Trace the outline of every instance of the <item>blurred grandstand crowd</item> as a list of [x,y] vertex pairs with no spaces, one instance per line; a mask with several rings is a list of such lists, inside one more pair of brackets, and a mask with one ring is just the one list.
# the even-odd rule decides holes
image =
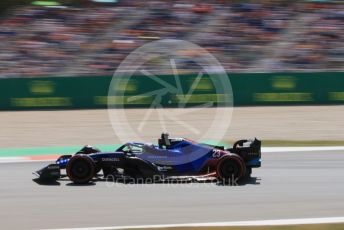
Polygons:
[[[227,1],[212,1],[197,3],[191,0],[169,1],[161,0],[132,1],[128,0],[116,4],[48,7],[27,5],[9,9],[0,19],[0,77],[45,76],[54,76],[111,75],[119,64],[130,52],[148,42],[167,38],[180,39],[194,42],[212,53],[226,69],[235,72],[302,71],[327,70],[344,70],[344,4],[324,2],[320,3],[296,1],[269,1],[262,3],[231,3]],[[196,68],[193,63],[182,58],[177,62],[179,70],[190,71]],[[156,60],[156,67],[162,74],[171,71],[168,67],[159,66],[159,60]]]

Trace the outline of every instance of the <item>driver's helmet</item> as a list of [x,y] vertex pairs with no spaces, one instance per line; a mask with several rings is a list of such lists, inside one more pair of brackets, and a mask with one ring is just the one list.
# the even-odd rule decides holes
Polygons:
[[171,144],[169,138],[169,134],[167,133],[163,133],[162,132],[161,137],[158,141],[159,147],[162,148],[164,147],[169,148]]

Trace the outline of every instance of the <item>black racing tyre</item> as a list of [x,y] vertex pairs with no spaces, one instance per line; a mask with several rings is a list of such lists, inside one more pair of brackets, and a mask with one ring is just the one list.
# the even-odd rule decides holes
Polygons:
[[87,155],[79,154],[74,156],[73,156],[69,161],[66,167],[66,171],[68,176],[70,180],[77,184],[85,184],[92,180],[96,173],[96,169],[94,161],[89,157]]
[[220,159],[217,165],[217,169],[216,170],[218,179],[223,182],[226,183],[234,182],[238,181],[245,175],[246,171],[245,165],[244,165],[242,161],[239,157],[225,156],[221,159]]

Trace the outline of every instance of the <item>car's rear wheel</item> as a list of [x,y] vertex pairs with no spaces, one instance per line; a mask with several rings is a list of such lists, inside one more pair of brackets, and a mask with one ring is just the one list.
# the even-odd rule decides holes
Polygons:
[[69,161],[66,167],[66,170],[67,174],[71,181],[78,184],[84,184],[89,182],[94,177],[96,173],[95,164],[91,158],[86,155],[80,154],[72,157]]
[[245,174],[246,170],[245,166],[238,156],[236,157],[226,156],[221,159],[220,159],[218,164],[217,167],[217,176],[220,181],[220,182],[227,183],[233,183],[233,184],[240,180]]

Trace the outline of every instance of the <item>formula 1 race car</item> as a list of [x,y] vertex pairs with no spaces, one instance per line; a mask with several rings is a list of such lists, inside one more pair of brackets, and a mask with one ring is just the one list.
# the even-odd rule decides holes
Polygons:
[[66,173],[69,179],[75,183],[80,184],[84,184],[89,182],[100,175],[101,170],[105,179],[110,176],[113,178],[131,179],[144,181],[146,179],[154,179],[154,181],[161,181],[173,177],[190,177],[211,175],[219,181],[226,182],[233,180],[237,181],[250,176],[253,168],[261,167],[261,143],[258,139],[248,140],[240,140],[235,143],[232,148],[225,149],[224,147],[198,143],[184,138],[169,138],[168,133],[163,133],[158,140],[158,145],[133,142],[129,142],[123,145],[115,151],[111,152],[102,152],[98,149],[91,146],[85,146],[80,151],[73,155],[63,155],[56,160],[55,164],[51,164],[36,172],[40,180],[53,181],[58,180],[61,176],[61,169],[66,169]]

